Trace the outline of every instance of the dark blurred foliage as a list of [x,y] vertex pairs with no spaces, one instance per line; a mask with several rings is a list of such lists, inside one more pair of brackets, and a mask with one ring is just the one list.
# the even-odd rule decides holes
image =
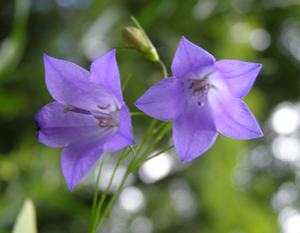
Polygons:
[[[53,100],[47,90],[44,80],[43,53],[57,58],[71,61],[87,69],[93,60],[113,48],[117,48],[117,57],[122,82],[131,73],[131,78],[124,92],[124,99],[132,112],[138,111],[133,102],[149,88],[163,78],[160,66],[145,59],[137,52],[126,47],[121,37],[121,29],[125,26],[132,26],[131,15],[136,17],[152,41],[171,75],[170,66],[179,41],[183,35],[189,40],[213,54],[218,59],[233,59],[261,63],[263,67],[252,89],[245,100],[264,130],[265,138],[248,141],[239,141],[220,135],[213,147],[199,158],[187,164],[181,164],[174,150],[168,154],[172,165],[167,178],[146,183],[138,172],[134,173],[103,225],[100,232],[185,232],[273,233],[281,230],[285,233],[299,232],[300,224],[295,224],[300,218],[299,202],[300,174],[299,110],[300,46],[300,5],[298,0],[191,0],[187,1],[173,0],[117,0],[113,1],[83,0],[0,0],[0,9],[0,195],[0,233],[9,232],[25,197],[31,197],[36,206],[39,233],[57,232],[88,232],[96,169],[76,187],[72,194],[68,189],[60,170],[60,149],[48,148],[36,141],[34,115],[43,106]],[[136,115],[133,119],[135,138],[139,142],[150,118]],[[140,196],[140,205],[135,208],[126,206],[126,192]],[[288,115],[280,121],[276,121],[276,111],[287,107],[295,116]],[[120,153],[108,154],[107,167],[113,166]],[[155,149],[165,148],[171,139],[170,132]],[[294,119],[296,126],[290,130],[281,129]],[[159,166],[155,169],[165,169]]]

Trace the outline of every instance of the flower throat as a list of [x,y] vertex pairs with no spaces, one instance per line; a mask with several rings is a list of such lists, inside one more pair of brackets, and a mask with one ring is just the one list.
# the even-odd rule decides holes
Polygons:
[[[67,102],[68,108],[67,107],[64,111],[64,113],[70,112],[69,111],[73,112],[78,113],[89,115],[93,115],[95,119],[96,119],[100,122],[98,124],[100,128],[106,128],[111,126],[115,123],[112,115],[117,115],[112,113],[115,113],[113,112],[108,113],[110,114],[102,113],[94,113],[90,111],[85,110],[80,108],[75,107],[71,105]],[[97,107],[101,110],[106,110],[110,108],[110,104],[106,104],[108,105],[104,107],[97,105]],[[117,118],[119,117],[114,117]],[[117,121],[119,120],[118,118]],[[118,126],[118,121],[117,124]]]
[[210,83],[205,79],[199,79],[201,80],[195,79],[191,79],[192,83],[189,89],[194,89],[193,92],[193,96],[197,96],[199,97],[197,102],[200,107],[204,106],[206,102],[206,97],[210,88]]

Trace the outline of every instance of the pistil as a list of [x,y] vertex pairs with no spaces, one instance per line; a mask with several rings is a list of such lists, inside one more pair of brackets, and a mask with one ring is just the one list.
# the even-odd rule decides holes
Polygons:
[[[96,111],[96,113],[79,108],[73,106],[69,104],[68,100],[67,102],[68,108],[67,108],[62,112],[67,113],[68,111],[89,115],[91,115],[100,122],[98,123],[99,127],[104,128],[110,127],[110,126],[115,124],[118,125],[118,123],[119,119],[114,119],[116,114],[114,112],[104,113],[101,111],[98,114]],[[97,106],[100,110],[107,110],[112,106],[109,104],[108,103],[105,107],[98,105]],[[116,110],[119,111],[119,110],[120,109]]]

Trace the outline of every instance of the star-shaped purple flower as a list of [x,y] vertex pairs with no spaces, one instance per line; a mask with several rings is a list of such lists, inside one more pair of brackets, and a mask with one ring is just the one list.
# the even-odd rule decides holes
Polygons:
[[44,55],[46,85],[51,95],[58,102],[53,102],[46,105],[36,114],[35,119],[37,124],[38,136],[38,140],[48,146],[58,148],[65,147],[62,152],[61,163],[62,171],[70,190],[89,172],[104,152],[105,149],[109,151],[116,151],[135,143],[131,131],[131,120],[129,110],[123,100],[120,83],[119,73],[115,56],[115,50],[112,50],[94,61],[91,65],[91,73],[77,65],[71,62],[57,59]]
[[180,158],[184,162],[191,161],[209,149],[215,141],[219,132],[229,137],[237,139],[250,139],[264,136],[254,116],[245,103],[241,100],[250,90],[262,66],[261,64],[232,60],[224,60],[216,61],[212,55],[183,37],[180,42],[171,67],[174,77],[170,77],[163,80],[153,86],[142,96],[136,101],[135,105],[147,114],[162,121],[170,121],[174,120],[173,129],[173,137],[176,150]]

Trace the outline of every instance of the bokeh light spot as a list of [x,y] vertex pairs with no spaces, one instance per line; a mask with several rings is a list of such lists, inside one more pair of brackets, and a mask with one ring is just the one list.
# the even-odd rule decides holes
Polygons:
[[137,213],[138,212],[143,208],[144,204],[144,197],[142,193],[138,188],[132,186],[125,188],[121,193],[119,199],[120,204],[122,208],[129,212],[133,213]]
[[269,34],[266,30],[262,29],[255,29],[257,30],[253,30],[250,35],[250,43],[252,47],[256,50],[257,50],[261,51],[266,49],[269,47],[271,40],[271,38]]
[[152,223],[148,218],[144,217],[138,217],[132,222],[131,227],[132,233],[142,233],[140,232],[147,233],[152,233],[153,228]]
[[283,103],[285,104],[280,105],[275,111],[272,116],[272,125],[275,131],[280,134],[289,134],[293,132],[297,129],[299,121],[298,115],[296,110],[295,109],[292,105],[288,103]]
[[171,156],[167,153],[164,153],[148,161],[142,166],[141,167],[139,171],[139,176],[141,180],[145,183],[154,183],[159,180],[163,179],[165,177],[172,171],[173,167],[173,161]]

